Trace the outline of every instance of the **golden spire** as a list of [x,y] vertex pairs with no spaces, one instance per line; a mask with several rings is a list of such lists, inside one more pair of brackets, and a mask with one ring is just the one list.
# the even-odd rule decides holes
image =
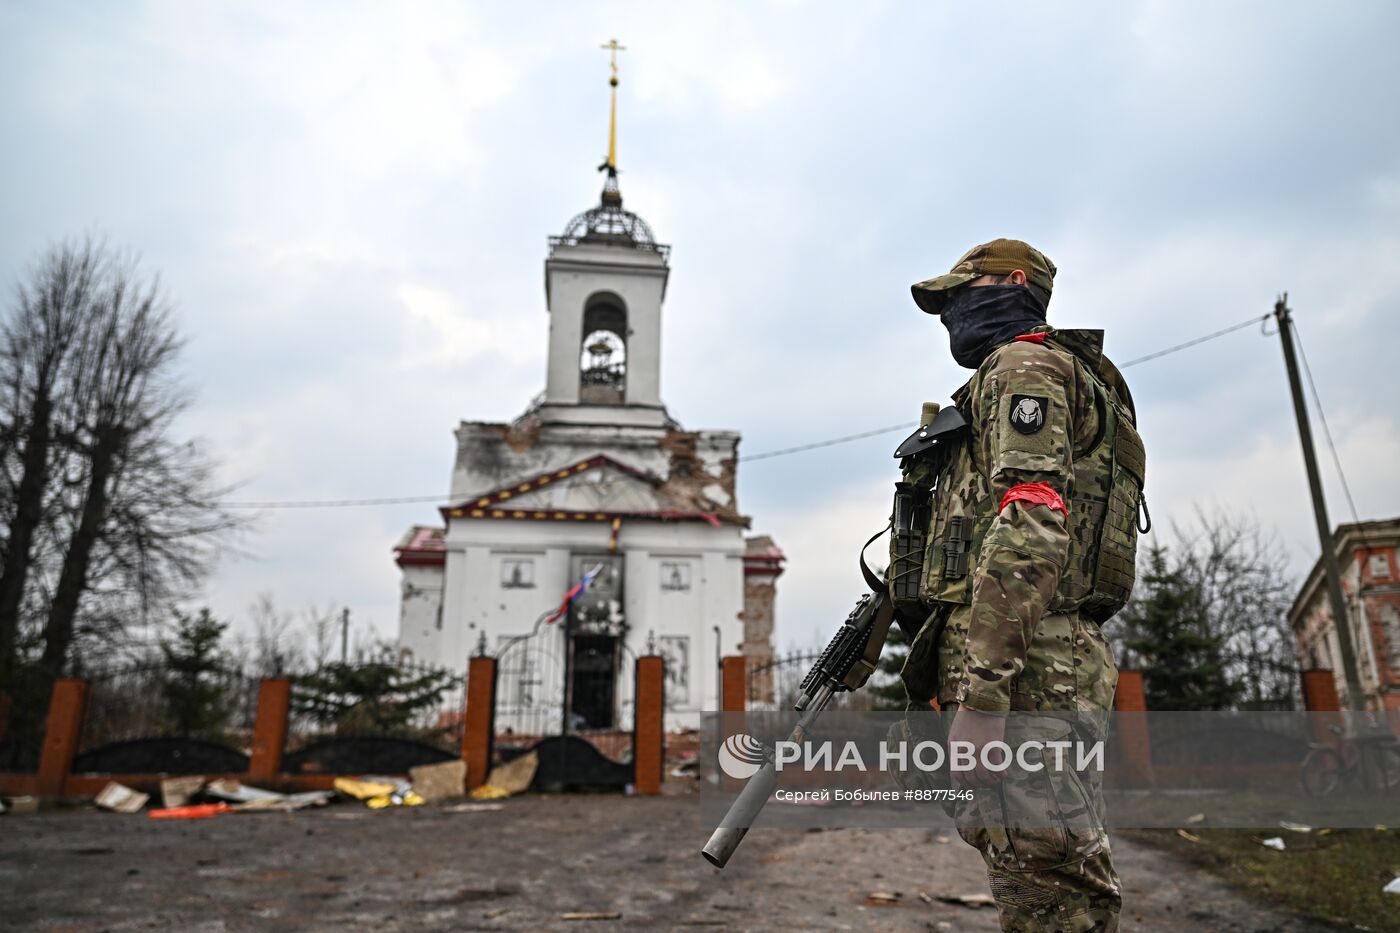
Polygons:
[[611,92],[610,121],[606,161],[599,168],[607,171],[610,177],[615,177],[617,172],[616,147],[616,94],[619,81],[618,76],[617,53],[625,50],[625,46],[620,45],[616,39],[612,38],[600,48],[610,51],[611,74],[609,81]]

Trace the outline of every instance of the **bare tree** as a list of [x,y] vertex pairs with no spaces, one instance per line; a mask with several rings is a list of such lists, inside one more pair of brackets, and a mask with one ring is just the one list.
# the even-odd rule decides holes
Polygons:
[[1177,544],[1177,563],[1200,600],[1199,615],[1220,639],[1228,672],[1241,685],[1244,704],[1259,707],[1287,705],[1296,697],[1298,668],[1294,642],[1286,617],[1295,589],[1282,548],[1274,536],[1264,532],[1252,517],[1211,512],[1198,507],[1193,524],[1172,527]]
[[[1134,628],[1169,604],[1176,620],[1157,620],[1185,637],[1178,639],[1182,652],[1208,645],[1210,661],[1241,706],[1257,708],[1289,707],[1296,701],[1298,668],[1292,634],[1287,625],[1287,612],[1295,589],[1281,545],[1252,518],[1198,508],[1193,522],[1172,526],[1172,543],[1147,550],[1133,602],[1105,627],[1121,668],[1163,666],[1160,658],[1144,659],[1133,649],[1153,640],[1151,633]],[[1157,648],[1170,651],[1173,640],[1168,636]]]
[[[182,344],[156,279],[141,274],[135,262],[97,243],[55,246],[40,263],[30,284],[24,285],[0,335],[5,392],[0,402],[7,440],[1,461],[16,481],[8,484],[4,596],[17,607],[7,618],[0,599],[0,637],[8,637],[0,664],[13,667],[18,640],[26,632],[40,688],[74,664],[77,653],[109,654],[120,635],[163,615],[168,603],[189,593],[238,521],[217,505],[225,491],[214,484],[214,464],[196,443],[175,439],[174,420],[188,407],[189,397],[174,371]],[[77,320],[63,342],[62,362],[41,392],[23,387],[36,385],[44,356],[28,351],[25,336],[63,330],[44,323],[61,303]],[[48,419],[46,467],[38,473],[37,431],[42,415]]]
[[302,654],[301,648],[291,630],[293,619],[291,613],[282,613],[276,607],[271,592],[260,593],[248,612],[254,626],[253,675],[257,677],[279,677],[287,675],[299,666]]
[[331,661],[335,649],[336,637],[339,624],[339,614],[333,605],[329,605],[323,609],[309,604],[303,610],[302,615],[308,641],[307,651],[309,664],[313,670],[319,670]]
[[0,325],[0,392],[0,473],[3,477],[3,510],[7,528],[0,567],[0,690],[10,682],[26,589],[54,473],[56,435],[64,429],[59,421],[74,381],[74,369],[88,315],[104,270],[104,256],[91,240],[54,247],[35,265],[29,282],[17,286],[14,313]]

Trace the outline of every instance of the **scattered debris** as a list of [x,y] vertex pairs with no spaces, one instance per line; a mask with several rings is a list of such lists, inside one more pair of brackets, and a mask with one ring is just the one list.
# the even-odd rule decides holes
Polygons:
[[501,916],[509,912],[511,908],[507,907],[500,907],[484,912],[482,916],[485,919],[493,919]]
[[443,808],[443,812],[450,813],[483,812],[488,812],[503,810],[505,805],[497,803],[461,803]]
[[1400,895],[1400,877],[1399,875],[1382,888],[1382,893],[1395,894]]
[[372,781],[368,779],[358,779],[339,777],[334,780],[334,790],[358,800],[366,800],[393,793],[397,786],[397,782],[379,781]]
[[203,787],[205,783],[205,778],[201,776],[180,776],[161,780],[160,787],[162,806],[167,809],[185,807]]
[[149,795],[132,789],[115,782],[109,782],[96,797],[95,802],[101,808],[122,813],[134,813],[139,812],[149,799]]
[[943,931],[952,931],[953,927],[951,923],[947,921],[939,921],[934,925],[934,930],[942,932]]
[[463,797],[465,795],[466,761],[459,759],[411,768],[409,772],[413,791],[429,803]]
[[1185,840],[1195,843],[1200,842],[1201,837],[1184,829],[1177,829],[1176,834]]
[[1203,812],[1194,814],[1188,817],[1185,822],[1189,825],[1193,825],[1205,822],[1206,816]]
[[511,796],[508,792],[501,788],[486,784],[471,791],[470,796],[473,800],[482,801],[503,799]]
[[233,779],[219,779],[208,783],[203,790],[205,795],[235,803],[246,803],[257,800],[268,799],[278,799],[287,796],[276,792],[243,784]]
[[560,919],[567,921],[584,921],[607,920],[616,920],[621,918],[622,914],[618,912],[594,911],[574,911],[560,914]]
[[534,752],[530,752],[491,769],[483,785],[473,790],[470,797],[477,800],[485,800],[498,799],[523,792],[528,789],[533,781],[538,765],[538,755]]
[[935,901],[930,895],[922,891],[918,893],[920,900],[927,904],[931,904]]
[[1312,827],[1304,824],[1296,823],[1285,820],[1280,820],[1278,825],[1282,828],[1293,832],[1304,833],[1308,833],[1312,832]]
[[335,778],[334,785],[336,791],[361,801],[370,809],[382,809],[393,806],[418,806],[425,802],[423,798],[413,790],[412,785],[408,782],[380,776],[368,776],[360,779],[344,778]]
[[902,893],[895,891],[876,891],[868,894],[866,900],[866,904],[872,906],[890,906],[898,903],[902,897]]
[[939,833],[934,840],[936,844],[947,844],[951,842],[951,837],[945,833]]
[[1266,839],[1261,840],[1260,844],[1266,847],[1279,851],[1285,851],[1285,845],[1284,840],[1280,837],[1271,837]]
[[291,812],[313,806],[322,806],[328,803],[334,795],[332,791],[308,791],[294,794],[280,794],[269,797],[262,797],[236,804],[233,809],[238,812]]
[[[30,815],[39,812],[39,799],[34,796],[25,795],[8,798],[8,808],[14,815]],[[4,805],[0,804],[0,813],[6,812]]]
[[239,812],[290,812],[312,806],[324,805],[334,796],[332,791],[310,791],[293,794],[287,794],[243,784],[234,779],[219,779],[208,784],[203,790],[204,795],[227,801],[235,805],[232,809]]
[[169,820],[208,819],[234,810],[228,803],[221,803],[193,805],[159,809],[155,809],[148,812],[148,818],[155,820]]
[[365,801],[367,807],[376,810],[399,806],[419,806],[425,803],[422,797],[413,791],[410,787],[405,785],[405,789],[401,791],[397,790],[392,793],[371,798]]
[[692,751],[681,753],[679,762],[669,772],[670,776],[678,778],[694,778],[699,777],[699,764],[698,755]]
[[974,894],[950,895],[936,895],[936,899],[946,903],[955,904],[972,908],[995,907],[995,902],[992,896],[988,894],[976,893]]

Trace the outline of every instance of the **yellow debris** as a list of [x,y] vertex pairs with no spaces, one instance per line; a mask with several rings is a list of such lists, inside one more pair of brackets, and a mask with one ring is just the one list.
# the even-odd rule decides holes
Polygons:
[[339,777],[334,780],[334,788],[338,791],[359,800],[368,800],[372,798],[390,794],[396,789],[396,785],[387,783],[362,781],[350,778]]
[[471,798],[475,800],[490,800],[506,798],[511,794],[506,790],[489,784],[485,784],[473,790],[470,794]]

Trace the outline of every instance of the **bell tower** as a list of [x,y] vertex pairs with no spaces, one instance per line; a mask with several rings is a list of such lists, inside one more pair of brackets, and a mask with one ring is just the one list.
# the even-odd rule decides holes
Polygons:
[[624,49],[614,39],[602,47],[611,52],[611,103],[607,155],[598,169],[606,174],[599,204],[573,217],[561,236],[551,237],[545,267],[545,284],[550,333],[546,389],[537,413],[542,423],[667,428],[673,425],[660,399],[660,353],[661,309],[669,272],[669,246],[658,244],[648,224],[633,212],[624,209],[618,182],[616,132],[617,52]]

